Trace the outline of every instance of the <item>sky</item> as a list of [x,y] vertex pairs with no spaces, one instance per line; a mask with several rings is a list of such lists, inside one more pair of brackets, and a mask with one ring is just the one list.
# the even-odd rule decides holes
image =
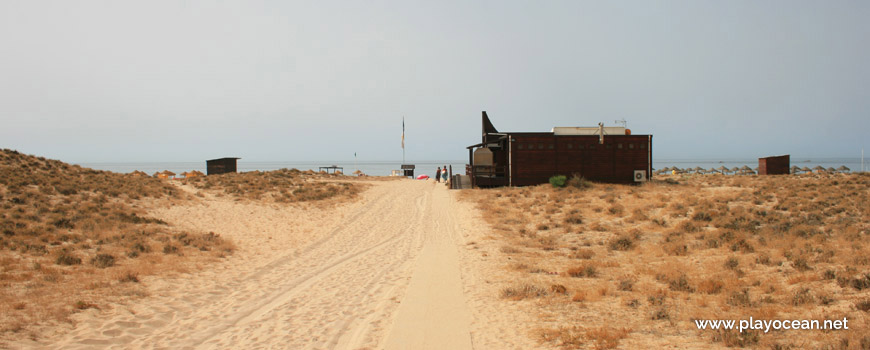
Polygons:
[[653,134],[655,158],[747,159],[782,154],[810,157],[860,157],[861,148],[870,146],[870,1],[474,1],[24,1],[0,0],[0,147],[70,162],[139,162],[196,161],[234,155],[249,161],[299,161],[340,160],[401,161],[402,121],[404,117],[406,158],[410,161],[467,159],[466,146],[480,142],[481,112],[485,110],[499,131],[548,131],[554,126],[613,126],[623,118],[634,134]]

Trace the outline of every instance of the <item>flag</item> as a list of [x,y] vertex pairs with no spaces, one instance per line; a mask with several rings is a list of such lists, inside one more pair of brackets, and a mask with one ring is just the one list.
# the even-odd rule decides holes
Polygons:
[[403,116],[402,127],[402,132],[401,147],[404,149],[405,130],[405,128],[404,118]]

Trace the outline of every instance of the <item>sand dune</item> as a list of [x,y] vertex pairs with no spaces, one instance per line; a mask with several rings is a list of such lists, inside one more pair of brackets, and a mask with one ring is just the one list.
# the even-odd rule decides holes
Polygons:
[[480,294],[478,287],[485,284],[468,264],[480,263],[480,253],[467,247],[467,241],[486,232],[474,219],[469,205],[455,201],[454,194],[435,182],[411,181],[375,181],[360,201],[337,208],[308,208],[235,202],[229,199],[208,197],[196,205],[156,209],[151,214],[182,228],[219,232],[235,241],[240,250],[224,264],[177,278],[149,278],[150,297],[106,310],[91,310],[75,315],[73,330],[33,343],[15,345],[34,347],[82,349],[105,348],[280,348],[341,349],[376,348],[413,349],[430,348],[447,349],[524,347],[507,312],[499,309],[495,293]]

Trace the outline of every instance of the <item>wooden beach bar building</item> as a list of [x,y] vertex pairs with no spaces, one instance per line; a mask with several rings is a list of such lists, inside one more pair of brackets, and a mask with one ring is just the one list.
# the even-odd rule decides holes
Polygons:
[[593,181],[616,183],[629,183],[649,181],[652,169],[652,135],[631,135],[631,131],[623,127],[605,127],[601,124],[597,127],[555,127],[549,132],[500,132],[493,126],[485,110],[482,114],[482,142],[468,147],[469,165],[467,171],[474,187],[523,186],[548,183],[550,177],[558,175],[572,176],[577,175]]

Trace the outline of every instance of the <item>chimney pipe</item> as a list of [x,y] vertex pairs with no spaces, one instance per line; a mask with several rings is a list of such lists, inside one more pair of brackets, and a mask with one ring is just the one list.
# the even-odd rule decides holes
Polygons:
[[598,123],[599,127],[599,144],[603,144],[604,142],[604,127],[602,122],[600,122]]

